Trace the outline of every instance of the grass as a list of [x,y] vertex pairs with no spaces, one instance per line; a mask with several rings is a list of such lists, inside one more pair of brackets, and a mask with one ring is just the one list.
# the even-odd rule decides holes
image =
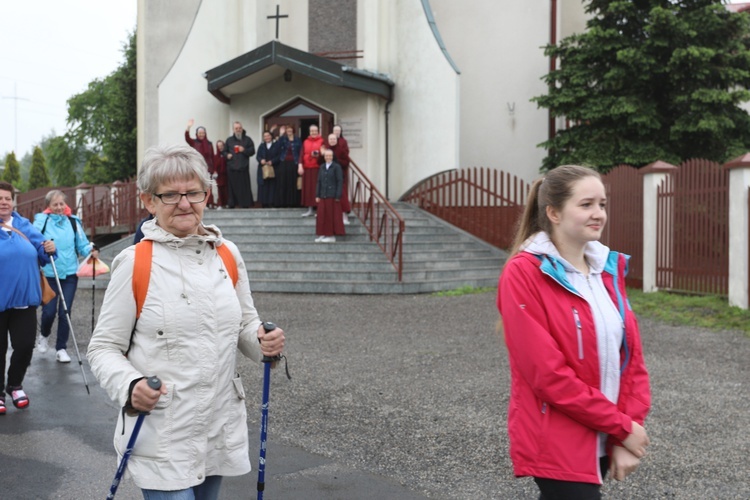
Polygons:
[[[750,337],[750,311],[728,305],[727,298],[715,296],[698,296],[664,292],[644,293],[640,289],[628,288],[628,295],[632,308],[639,317],[652,319],[671,325],[682,325],[702,327],[716,331],[727,330],[736,330],[744,332],[746,336]],[[433,293],[437,296],[456,296],[492,292],[496,292],[496,288],[489,287],[479,288],[467,286],[452,290]]]
[[632,308],[639,317],[646,317],[672,325],[685,325],[696,326],[718,331],[723,330],[740,330],[750,337],[750,311],[729,305],[726,298],[715,296],[702,296],[688,295],[664,292],[644,293],[640,290],[629,288],[628,295]]
[[432,295],[439,296],[460,296],[464,295],[486,293],[491,291],[496,292],[496,287],[480,287],[464,286],[459,288],[451,290],[436,292]]

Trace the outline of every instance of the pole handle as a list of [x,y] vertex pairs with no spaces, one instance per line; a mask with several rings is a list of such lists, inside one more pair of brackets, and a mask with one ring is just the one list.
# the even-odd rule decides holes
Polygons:
[[155,376],[148,377],[147,382],[148,386],[152,389],[155,390],[159,390],[161,387],[162,383],[158,377],[154,375]]
[[[265,331],[268,332],[275,330],[277,326],[274,322],[263,322],[262,325]],[[262,361],[264,363],[271,363],[280,360],[280,356],[271,357],[264,355]]]

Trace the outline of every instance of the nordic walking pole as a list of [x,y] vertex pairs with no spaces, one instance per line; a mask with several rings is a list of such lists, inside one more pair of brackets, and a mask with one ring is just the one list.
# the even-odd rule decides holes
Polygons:
[[[126,469],[127,463],[132,453],[138,435],[144,419],[148,412],[139,412],[137,419],[130,437],[128,441],[126,449],[123,455],[110,488],[110,491],[105,500],[110,500],[114,499],[117,489]],[[152,390],[159,390],[161,387],[161,380],[156,376],[152,376],[147,379],[147,383]]]
[[94,332],[95,324],[95,294],[96,286],[95,288],[96,270],[96,258],[92,258],[92,281],[93,279],[92,288],[92,314],[91,327],[91,331],[92,337]]
[[90,395],[90,391],[83,366],[72,323],[71,319],[64,296],[55,263],[54,257],[50,254],[50,258],[58,289],[59,297],[62,302],[69,327],[71,336],[72,337],[79,365],[83,378],[87,393]]
[[[270,357],[264,355],[262,361],[264,365],[264,373],[262,399],[261,416],[260,453],[258,471],[257,495],[258,500],[262,500],[265,484],[264,480],[267,433],[270,384],[271,366],[274,362],[279,360],[280,356]],[[263,322],[263,328],[267,333],[276,329],[276,325],[271,322]]]

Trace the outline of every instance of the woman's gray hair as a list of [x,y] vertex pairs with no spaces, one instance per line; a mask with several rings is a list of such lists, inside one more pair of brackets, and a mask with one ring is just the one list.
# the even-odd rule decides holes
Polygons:
[[204,158],[193,148],[187,145],[170,145],[149,148],[145,153],[144,158],[138,177],[138,187],[141,192],[155,194],[159,186],[166,182],[177,180],[189,180],[196,179],[200,181],[203,190],[208,190],[212,184]]
[[49,207],[52,202],[52,200],[58,196],[61,196],[64,202],[68,201],[67,200],[67,196],[63,191],[56,189],[48,192],[45,196],[45,202],[47,207]]

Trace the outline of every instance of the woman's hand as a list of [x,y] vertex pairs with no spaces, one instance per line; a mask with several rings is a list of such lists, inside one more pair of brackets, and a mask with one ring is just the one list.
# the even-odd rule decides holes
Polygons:
[[90,257],[95,258],[93,259],[98,259],[99,255],[99,250],[95,248],[93,249],[92,249],[90,253]]
[[618,481],[623,481],[625,478],[636,470],[640,464],[640,460],[638,458],[625,448],[620,446],[613,446],[610,467],[610,471],[613,478]]
[[56,251],[56,247],[53,240],[47,240],[43,242],[43,246],[45,253],[50,254],[54,254]]
[[269,357],[273,357],[281,353],[283,349],[285,341],[284,331],[278,327],[270,332],[266,332],[262,325],[258,328],[258,339],[260,343],[261,350],[264,355]]
[[302,176],[304,173],[304,168],[302,163],[301,162],[298,166],[298,175]]
[[136,410],[142,412],[149,412],[153,410],[162,394],[167,394],[167,389],[164,383],[159,390],[155,390],[148,386],[147,378],[143,378],[136,383],[131,394],[131,406]]
[[648,446],[650,442],[645,429],[639,424],[633,420],[631,434],[622,442],[623,446],[629,450],[637,458],[643,458],[646,453],[646,446]]
[[187,131],[191,131],[190,130],[194,123],[194,119],[192,118],[188,120],[187,125]]

